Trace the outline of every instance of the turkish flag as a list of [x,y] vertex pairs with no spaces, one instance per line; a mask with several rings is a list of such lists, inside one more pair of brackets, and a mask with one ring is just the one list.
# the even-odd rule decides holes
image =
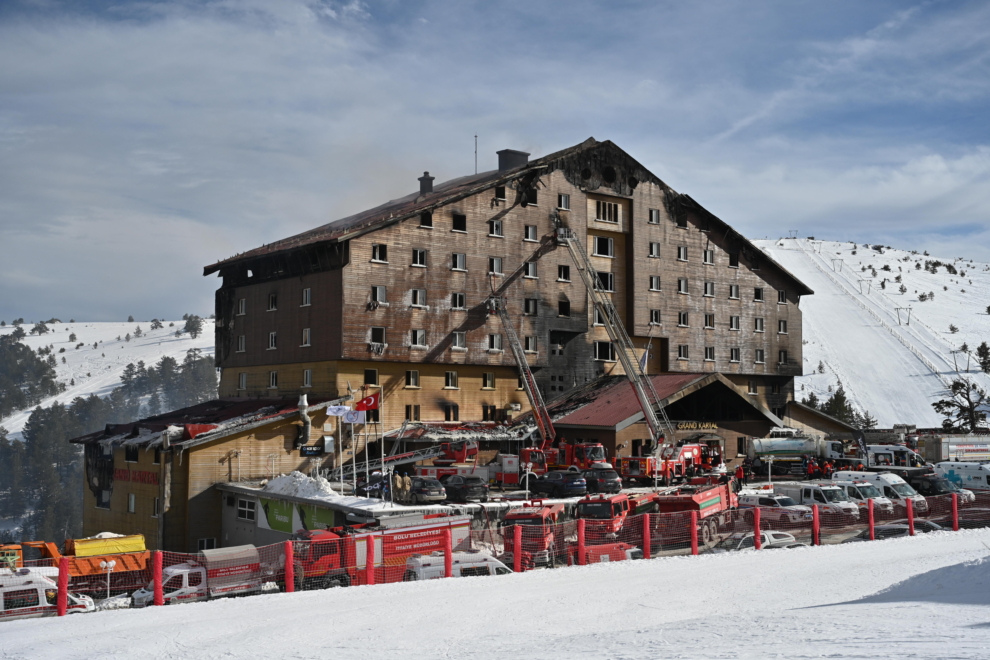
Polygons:
[[377,410],[379,408],[380,392],[375,392],[375,393],[357,402],[354,408],[355,411]]

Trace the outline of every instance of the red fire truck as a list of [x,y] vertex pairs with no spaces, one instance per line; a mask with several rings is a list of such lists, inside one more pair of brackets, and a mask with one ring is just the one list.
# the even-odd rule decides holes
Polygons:
[[439,478],[450,475],[469,475],[481,477],[491,484],[500,484],[506,486],[515,486],[521,484],[527,471],[533,476],[538,476],[547,472],[547,457],[541,450],[534,448],[521,449],[520,455],[498,454],[488,465],[479,465],[475,463],[457,462],[447,462],[443,459],[435,459],[433,465],[416,466],[416,475]]
[[700,540],[707,548],[713,546],[724,536],[735,531],[733,518],[726,513],[738,507],[738,499],[732,488],[732,483],[711,483],[712,479],[700,477],[693,480],[700,483],[684,485],[672,491],[666,492],[658,497],[659,513],[698,511]]
[[593,464],[607,462],[607,456],[604,447],[599,443],[584,442],[580,443],[568,443],[562,440],[556,448],[548,447],[544,449],[551,469],[565,469],[574,466],[582,470],[590,469]]
[[563,504],[543,505],[542,500],[534,500],[531,505],[511,510],[506,515],[501,528],[504,549],[503,555],[498,558],[507,565],[512,566],[514,561],[515,545],[514,526],[522,526],[521,566],[526,570],[538,567],[554,567],[557,562],[557,549],[565,547],[566,539],[561,538],[560,527],[556,524],[561,522],[565,508]]
[[622,493],[610,496],[602,495],[588,496],[578,502],[575,517],[586,520],[587,544],[604,543],[606,539],[615,537],[622,529],[628,516],[659,512],[659,497],[656,493],[628,494]]
[[682,482],[695,476],[705,470],[710,469],[713,456],[708,445],[687,444],[676,447],[669,445],[662,446],[658,456],[636,457],[620,457],[617,466],[620,477],[627,482],[638,482],[644,485],[652,485],[655,480],[663,485],[668,486],[676,482]]
[[405,568],[407,558],[415,554],[427,555],[434,551],[443,551],[444,530],[451,530],[453,548],[467,544],[470,534],[470,516],[436,515],[383,518],[375,523],[361,524],[324,530],[300,530],[295,534],[294,539],[311,542],[295,544],[295,576],[297,588],[311,589],[368,584],[367,543],[375,543],[375,562],[376,582],[391,580],[390,570],[402,572]]

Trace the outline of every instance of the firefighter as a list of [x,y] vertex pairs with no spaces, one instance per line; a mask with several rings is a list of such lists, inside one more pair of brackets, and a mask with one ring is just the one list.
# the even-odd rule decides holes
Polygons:
[[809,459],[807,465],[807,478],[810,480],[815,477],[815,473],[817,466],[814,459]]
[[748,481],[745,468],[741,464],[736,467],[735,473],[735,478],[739,484],[744,484],[748,485]]
[[412,483],[411,478],[408,474],[403,477],[403,484],[402,493],[403,501],[408,502],[411,495]]

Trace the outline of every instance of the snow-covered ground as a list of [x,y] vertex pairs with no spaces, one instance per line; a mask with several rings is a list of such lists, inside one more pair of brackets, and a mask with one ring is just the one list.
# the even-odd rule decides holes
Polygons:
[[[121,323],[101,322],[57,323],[47,325],[52,332],[42,335],[28,335],[21,342],[34,350],[51,345],[57,362],[56,370],[57,378],[67,386],[66,391],[56,396],[43,400],[40,405],[46,407],[57,401],[66,403],[78,396],[86,397],[93,393],[104,397],[121,384],[120,377],[127,364],[142,361],[148,366],[155,365],[162,356],[171,356],[181,363],[190,348],[199,348],[205,355],[214,353],[214,321],[204,318],[201,335],[194,340],[187,333],[178,338],[174,336],[176,329],[184,326],[184,320],[164,321],[164,328],[151,331],[149,322],[127,322]],[[18,438],[33,408],[17,412],[0,420],[0,425],[10,431],[10,438]],[[12,333],[14,328],[9,325],[0,329],[0,335]],[[34,324],[25,323],[22,327],[28,333]],[[134,337],[135,330],[140,325],[142,337]],[[73,332],[76,336],[75,343],[68,340]],[[123,339],[129,332],[131,336],[130,342]],[[81,342],[83,346],[75,348]]]
[[[851,402],[861,411],[868,410],[883,428],[904,422],[922,427],[940,427],[942,419],[930,405],[945,395],[947,384],[958,375],[971,377],[983,388],[990,388],[990,377],[980,372],[974,356],[953,353],[965,343],[973,354],[981,341],[990,341],[990,316],[985,312],[990,304],[990,265],[959,259],[932,256],[885,248],[880,252],[859,244],[799,239],[754,242],[816,292],[801,301],[804,337],[804,377],[796,379],[796,397],[803,398],[813,391],[823,401],[841,381]],[[936,275],[924,270],[925,260],[938,260],[955,266],[958,274],[951,275],[941,266]],[[934,299],[920,302],[919,294],[934,292]],[[909,326],[906,315],[908,306],[912,309]],[[949,325],[957,326],[958,332],[950,332]],[[824,366],[824,373],[818,373],[819,362]],[[907,292],[898,292],[902,283]],[[886,278],[886,289],[879,285]]]
[[262,658],[588,658],[601,659],[722,658],[987,658],[990,638],[990,530],[971,530],[876,542],[623,562],[485,578],[468,578],[262,596],[169,607],[107,612],[0,624],[0,657],[80,660],[126,656],[133,659]]

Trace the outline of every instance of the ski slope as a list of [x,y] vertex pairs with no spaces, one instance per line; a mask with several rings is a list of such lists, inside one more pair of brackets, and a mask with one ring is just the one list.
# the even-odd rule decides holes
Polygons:
[[505,576],[463,578],[261,596],[138,610],[121,610],[0,624],[0,657],[72,660],[118,657],[140,660],[237,658],[434,659],[527,658],[620,659],[711,658],[986,658],[990,640],[990,528],[863,543],[666,558],[540,571]]
[[[803,398],[813,391],[822,400],[841,382],[851,402],[861,411],[868,410],[883,428],[904,422],[922,427],[940,427],[942,419],[931,407],[932,402],[945,397],[948,384],[958,376],[972,378],[983,388],[990,388],[990,378],[980,372],[974,356],[952,352],[967,344],[972,353],[980,342],[990,340],[990,319],[985,310],[990,301],[990,266],[960,259],[939,259],[954,266],[960,274],[952,276],[941,267],[936,275],[914,266],[937,258],[883,247],[882,253],[863,245],[802,239],[784,239],[775,241],[754,241],[758,246],[816,292],[801,301],[804,338],[804,377],[796,379],[796,397]],[[919,294],[935,292],[934,300],[921,302]],[[899,293],[898,275],[907,291]],[[958,327],[956,334],[949,331],[950,323]],[[816,373],[821,362],[826,373]]]
[[[203,318],[203,333],[194,340],[187,333],[180,337],[174,337],[175,329],[183,327],[184,321],[163,321],[164,328],[152,331],[148,322],[130,322],[120,323],[100,322],[47,324],[51,332],[43,335],[29,335],[20,341],[35,351],[44,346],[52,346],[57,363],[56,369],[57,379],[68,387],[65,392],[42,401],[40,405],[45,408],[57,401],[67,403],[79,396],[86,397],[93,393],[104,397],[121,384],[120,377],[127,364],[142,361],[148,366],[154,365],[164,356],[171,356],[181,363],[189,349],[198,348],[206,355],[214,354],[214,321]],[[12,439],[20,439],[22,430],[34,408],[16,412],[0,420],[0,425],[8,430]],[[9,325],[0,329],[0,335],[13,333],[14,327]],[[142,330],[142,337],[137,338],[133,336],[138,325]],[[22,327],[28,333],[34,324],[26,322]],[[78,339],[70,343],[69,336],[74,333]],[[132,336],[130,341],[123,340],[129,332]],[[83,347],[75,348],[78,343],[83,343]]]

